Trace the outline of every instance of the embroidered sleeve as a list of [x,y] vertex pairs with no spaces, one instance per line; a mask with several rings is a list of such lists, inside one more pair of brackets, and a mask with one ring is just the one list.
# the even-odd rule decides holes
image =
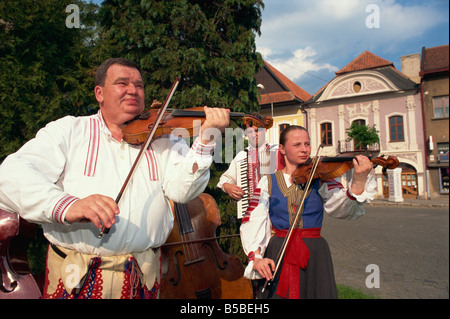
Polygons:
[[[170,199],[178,203],[185,203],[193,199],[202,193],[206,187],[209,180],[209,168],[213,159],[212,155],[216,144],[204,145],[196,139],[190,148],[183,139],[174,136],[170,136],[156,140],[152,143],[152,147],[157,155],[161,173],[162,185],[165,195]],[[196,164],[197,170],[193,171],[194,164]]]
[[49,124],[38,132],[35,138],[26,143],[21,149],[7,158],[0,167],[0,206],[18,213],[25,219],[32,222],[41,224],[54,222],[59,223],[64,223],[64,217],[68,207],[74,202],[75,198],[64,192],[57,183],[65,167],[68,147],[67,137],[74,126],[75,121],[73,117],[66,117]]
[[324,201],[324,211],[331,216],[335,218],[352,220],[360,217],[365,214],[364,206],[366,202],[372,200],[376,192],[376,182],[373,175],[369,175],[366,182],[365,191],[360,195],[355,195],[351,193],[350,187],[346,190],[343,185],[335,180],[325,180],[319,190],[319,193],[322,197]]

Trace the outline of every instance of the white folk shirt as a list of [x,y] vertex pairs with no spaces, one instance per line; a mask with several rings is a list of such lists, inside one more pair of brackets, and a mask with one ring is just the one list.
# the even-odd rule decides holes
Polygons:
[[[189,201],[203,192],[209,180],[209,167],[212,162],[212,152],[215,145],[202,145],[196,140],[190,149],[184,141],[173,136],[156,139],[145,153],[119,203],[120,214],[108,234],[98,239],[99,230],[91,223],[78,223],[68,224],[65,220],[65,215],[69,207],[77,200],[93,194],[101,194],[115,199],[121,189],[136,158],[140,148],[114,139],[106,125],[100,111],[95,115],[83,117],[68,116],[50,123],[38,132],[35,138],[26,143],[19,151],[9,156],[0,167],[0,208],[17,213],[28,221],[41,224],[45,235],[50,242],[82,253],[105,256],[142,252],[150,248],[158,247],[164,244],[173,227],[173,216],[168,199],[181,203]],[[198,163],[198,171],[192,173],[194,163]]]

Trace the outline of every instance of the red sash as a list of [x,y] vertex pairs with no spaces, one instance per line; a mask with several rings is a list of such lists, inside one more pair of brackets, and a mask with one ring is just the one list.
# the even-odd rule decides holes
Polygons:
[[[306,270],[310,254],[309,250],[302,238],[318,238],[322,236],[320,234],[321,228],[310,228],[306,229],[294,229],[287,247],[286,248],[284,259],[276,293],[282,297],[285,298],[289,290],[289,299],[300,299],[300,271],[299,267]],[[275,236],[284,238],[287,234],[288,230],[281,230],[275,229]]]

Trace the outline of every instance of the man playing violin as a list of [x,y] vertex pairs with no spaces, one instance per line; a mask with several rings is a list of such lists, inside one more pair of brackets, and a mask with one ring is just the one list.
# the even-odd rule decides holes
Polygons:
[[[263,177],[258,185],[241,225],[241,237],[244,251],[249,256],[249,263],[243,276],[250,279],[260,279],[257,297],[262,298],[337,298],[337,293],[331,257],[327,242],[320,234],[324,212],[333,217],[344,219],[355,219],[365,214],[364,205],[367,200],[373,199],[376,192],[376,181],[370,173],[373,165],[366,156],[357,156],[353,161],[354,168],[352,182],[347,190],[338,181],[314,179],[309,190],[304,190],[302,185],[294,185],[290,176],[296,169],[310,159],[311,149],[309,134],[302,126],[290,126],[284,130],[280,136],[280,144],[279,149],[285,163],[283,168],[274,173]],[[277,258],[288,230],[293,222],[304,191],[308,191],[300,217],[297,221],[279,269],[273,279],[273,274],[276,267]],[[272,282],[263,290],[266,280]]]
[[[118,205],[114,200],[123,184],[139,151],[139,147],[131,145],[123,141],[122,129],[125,123],[144,111],[144,84],[139,67],[129,60],[117,58],[105,60],[96,72],[94,93],[100,107],[96,115],[81,117],[68,116],[50,123],[18,151],[7,158],[0,167],[0,208],[20,214],[24,219],[42,225],[46,237],[50,243],[47,259],[47,270],[44,298],[157,298],[159,294],[161,255],[159,247],[165,242],[173,226],[173,216],[169,203],[169,199],[183,204],[201,194],[209,181],[209,172],[214,146],[213,137],[199,136],[190,148],[182,139],[163,137],[154,140],[146,151]],[[222,130],[229,125],[229,110],[205,107],[206,119],[202,126],[202,131],[212,128]],[[98,239],[99,230],[103,227],[111,228],[109,234]]]

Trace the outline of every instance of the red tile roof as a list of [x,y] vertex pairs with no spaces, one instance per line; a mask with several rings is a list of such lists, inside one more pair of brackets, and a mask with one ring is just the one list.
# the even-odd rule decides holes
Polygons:
[[267,62],[265,60],[265,63],[271,70],[283,83],[295,96],[299,98],[303,101],[305,101],[309,100],[312,96],[288,78],[275,68]]
[[394,67],[393,63],[378,56],[368,51],[365,51],[360,55],[340,70],[336,72],[336,75],[341,75],[345,73],[362,70],[372,69],[381,67],[390,66]]
[[442,71],[449,70],[449,45],[444,45],[430,48],[423,48],[422,51],[421,72]]
[[312,96],[288,78],[274,67],[264,60],[265,66],[269,71],[269,74],[272,73],[270,76],[274,77],[274,80],[282,83],[282,84],[287,90],[282,89],[282,90],[276,92],[272,92],[268,94],[262,94],[259,103],[261,105],[273,103],[280,103],[285,102],[294,101],[298,99],[305,101],[309,100]]

